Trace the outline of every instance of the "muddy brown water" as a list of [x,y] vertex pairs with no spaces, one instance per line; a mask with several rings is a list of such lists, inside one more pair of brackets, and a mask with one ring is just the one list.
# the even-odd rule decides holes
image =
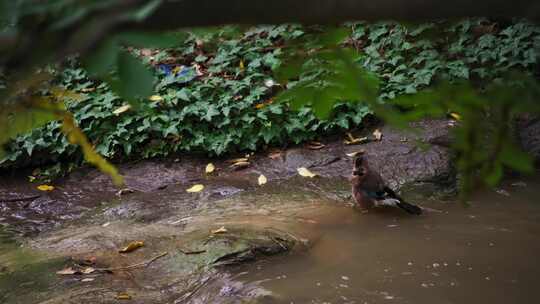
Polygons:
[[540,273],[540,265],[537,261],[540,254],[540,201],[538,194],[540,179],[528,181],[526,187],[519,183],[513,186],[509,183],[501,194],[490,191],[477,194],[468,208],[456,203],[427,202],[423,205],[443,211],[429,213],[420,217],[410,217],[396,212],[384,212],[366,215],[351,211],[346,207],[335,207],[314,220],[319,222],[317,229],[321,236],[310,251],[299,254],[279,257],[236,268],[233,272],[235,277],[242,282],[259,284],[275,295],[275,299],[267,303],[427,303],[533,303],[538,301],[538,277]]
[[[219,180],[208,186],[207,192],[192,196],[200,201],[192,206],[185,203],[192,201],[181,186],[170,186],[160,194],[142,192],[104,205],[86,195],[83,200],[89,211],[75,222],[66,222],[65,226],[34,237],[32,245],[15,242],[12,237],[18,232],[18,226],[6,225],[0,232],[0,302],[11,303],[116,303],[115,294],[125,290],[134,296],[130,303],[367,303],[535,303],[537,295],[537,278],[540,273],[540,265],[536,262],[540,253],[540,201],[538,197],[540,178],[525,180],[526,184],[509,181],[498,192],[484,191],[473,196],[469,207],[450,201],[421,200],[421,196],[408,194],[410,199],[426,207],[438,210],[416,218],[392,209],[364,214],[351,209],[346,180],[324,178],[309,180],[298,178],[271,182],[264,187],[247,186],[230,179],[226,182]],[[186,298],[183,282],[186,276],[183,266],[199,256],[185,256],[177,251],[175,243],[185,240],[185,232],[201,226],[206,234],[209,227],[218,228],[223,225],[230,229],[232,224],[246,227],[252,224],[268,226],[276,225],[310,240],[309,248],[266,258],[239,266],[220,268],[189,279],[198,282]],[[145,260],[156,252],[166,249],[170,254],[146,268],[127,273],[113,274],[95,274],[93,282],[82,282],[83,276],[61,277],[54,273],[68,265],[69,256],[83,249],[103,262],[130,259],[129,264]],[[144,236],[149,245],[127,257],[119,257],[113,249],[126,241],[131,232],[135,238]],[[184,228],[172,223],[190,213],[195,219]],[[47,254],[55,252],[54,258],[43,256],[44,250]],[[231,189],[243,189],[227,196]],[[110,221],[108,228],[101,226]]]

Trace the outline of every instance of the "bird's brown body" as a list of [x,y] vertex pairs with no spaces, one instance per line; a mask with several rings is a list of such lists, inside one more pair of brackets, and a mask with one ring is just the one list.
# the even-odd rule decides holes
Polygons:
[[354,159],[353,164],[353,169],[351,178],[352,188],[352,194],[359,208],[366,211],[375,207],[383,205],[392,206],[396,206],[412,214],[421,214],[422,212],[421,208],[405,202],[392,190],[386,185],[382,177],[375,171],[370,168],[365,156],[359,156]]

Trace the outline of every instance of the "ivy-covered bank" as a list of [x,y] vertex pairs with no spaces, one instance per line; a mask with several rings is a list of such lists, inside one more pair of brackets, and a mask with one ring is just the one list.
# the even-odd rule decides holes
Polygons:
[[[79,98],[66,101],[66,105],[98,152],[116,161],[169,155],[176,152],[195,151],[216,155],[232,152],[254,150],[267,146],[316,139],[327,134],[359,127],[371,110],[362,103],[348,103],[344,100],[334,105],[334,112],[325,120],[317,119],[310,106],[292,112],[287,103],[276,102],[274,96],[306,78],[314,77],[312,68],[288,83],[280,82],[275,72],[288,63],[287,56],[297,47],[296,40],[324,34],[324,28],[292,25],[249,27],[249,29],[226,27],[210,31],[193,31],[185,42],[177,48],[162,50],[141,49],[131,50],[153,69],[158,77],[154,95],[137,107],[130,107],[105,84],[90,80],[76,60],[72,59],[55,69],[59,85],[79,94]],[[347,34],[341,42],[341,47],[358,51],[357,62],[380,78],[379,97],[381,102],[391,103],[393,98],[401,94],[412,94],[438,81],[467,79],[480,89],[486,83],[511,70],[534,72],[538,67],[540,28],[522,21],[510,21],[476,19],[457,22],[445,21],[412,25],[391,22],[346,24],[343,28]],[[1,168],[12,168],[25,166],[50,166],[51,171],[61,171],[82,162],[82,155],[78,147],[68,143],[61,132],[59,122],[53,122],[17,138],[6,146],[7,156],[0,161]],[[304,65],[309,64],[312,59],[306,56]]]

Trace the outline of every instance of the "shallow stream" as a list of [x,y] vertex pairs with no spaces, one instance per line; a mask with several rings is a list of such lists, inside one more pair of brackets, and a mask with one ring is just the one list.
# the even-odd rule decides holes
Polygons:
[[412,303],[416,304],[451,303],[533,303],[538,301],[538,277],[540,273],[540,265],[537,261],[540,254],[540,200],[538,196],[539,179],[522,183],[510,183],[498,193],[490,191],[478,194],[472,199],[469,208],[457,203],[426,202],[424,206],[439,210],[429,212],[419,217],[411,217],[397,212],[381,212],[374,214],[353,213],[349,207],[335,207],[319,217],[311,219],[319,223],[316,228],[321,235],[311,250],[295,255],[287,255],[236,268],[233,272],[236,278],[247,283],[259,283],[277,297],[269,303]]

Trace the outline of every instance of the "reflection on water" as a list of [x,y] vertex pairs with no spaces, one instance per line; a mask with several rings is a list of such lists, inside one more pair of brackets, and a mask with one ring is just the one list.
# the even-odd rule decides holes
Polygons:
[[528,181],[526,188],[522,184],[506,185],[506,191],[483,193],[474,197],[471,207],[467,208],[460,204],[426,203],[422,205],[441,210],[441,214],[434,211],[420,217],[413,217],[398,213],[359,214],[346,207],[336,207],[330,212],[317,219],[321,236],[312,249],[304,253],[274,258],[233,269],[239,280],[248,283],[258,282],[278,297],[273,303],[434,303],[532,303],[537,301],[537,279],[540,274],[540,265],[537,261],[540,251],[540,202],[537,198],[540,181]]

